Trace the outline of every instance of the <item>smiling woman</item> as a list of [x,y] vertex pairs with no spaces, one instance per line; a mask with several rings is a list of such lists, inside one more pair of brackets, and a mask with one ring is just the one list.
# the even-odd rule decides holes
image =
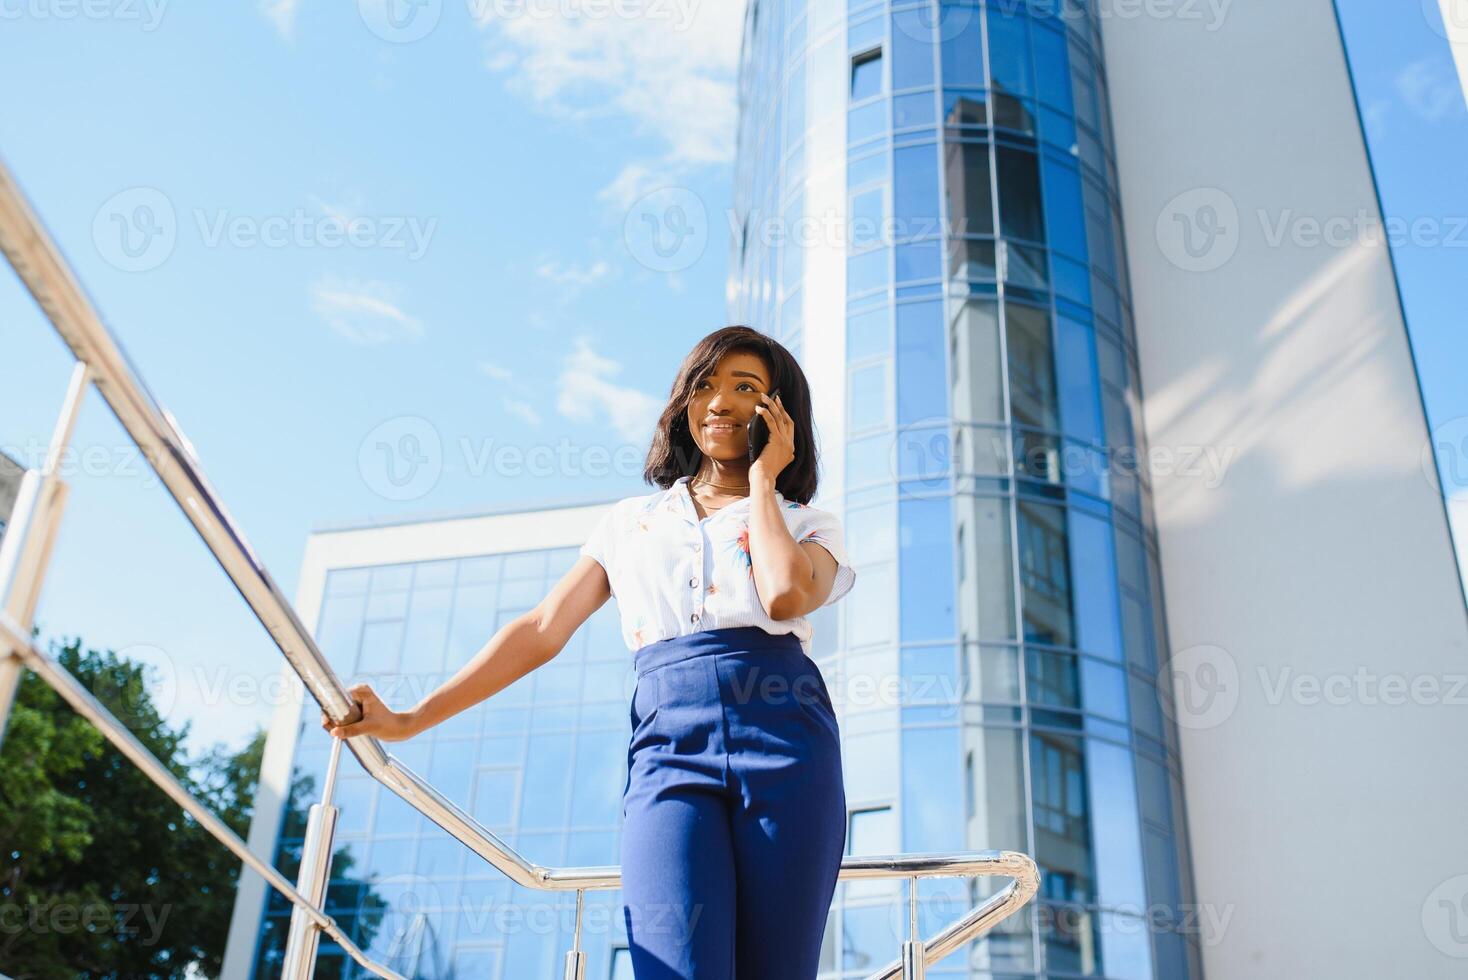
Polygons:
[[[407,739],[484,700],[555,657],[588,618],[614,596],[638,680],[629,705],[630,737],[623,799],[622,892],[630,958],[637,977],[808,980],[817,972],[820,947],[846,841],[846,807],[839,723],[820,667],[809,657],[812,629],[806,615],[843,597],[855,584],[839,518],[810,504],[818,485],[809,385],[798,362],[783,345],[745,325],[713,331],[690,350],[676,376],[649,451],[643,475],[660,490],[619,500],[603,515],[580,550],[581,558],[534,609],[504,626],[467,665],[408,712],[391,711],[367,684],[351,688],[361,719],[335,726],[322,715],[332,735]],[[765,429],[751,451],[750,427]]]

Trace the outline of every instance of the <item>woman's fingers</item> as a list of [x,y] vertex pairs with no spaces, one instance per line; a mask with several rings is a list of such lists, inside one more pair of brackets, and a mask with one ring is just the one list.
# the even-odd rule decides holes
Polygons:
[[370,733],[366,731],[372,720],[368,715],[375,715],[375,709],[383,703],[369,684],[361,683],[352,686],[348,692],[352,699],[352,705],[346,718],[337,726],[323,709],[322,714],[322,729],[336,737],[351,737],[356,735]]

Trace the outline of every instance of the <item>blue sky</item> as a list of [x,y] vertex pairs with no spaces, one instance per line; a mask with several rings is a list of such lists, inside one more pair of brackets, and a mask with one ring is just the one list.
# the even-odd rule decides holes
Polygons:
[[[521,3],[427,4],[428,16],[401,27],[372,13],[376,5],[267,2],[217,6],[101,0],[93,6],[30,0],[8,6],[0,84],[12,95],[0,117],[0,152],[159,401],[174,415],[255,551],[291,598],[307,532],[331,523],[559,501],[603,500],[641,491],[640,456],[676,366],[694,339],[723,324],[741,1],[672,0],[647,17],[546,17]],[[193,720],[194,750],[220,739],[234,744],[269,717],[280,656],[98,397],[89,393],[66,470],[74,489],[38,617],[44,632],[122,650],[158,666],[158,694],[173,721]],[[1468,215],[1456,161],[1468,158],[1468,127],[1447,44],[1428,17],[1392,15],[1372,0],[1342,0],[1347,34],[1389,215]],[[0,445],[34,466],[72,363],[13,276],[0,276],[7,371],[0,392]],[[1468,348],[1450,292],[1462,280],[1464,248],[1410,247],[1398,255],[1433,424],[1468,417],[1468,387],[1455,383]],[[677,203],[697,235],[655,241],[646,216]],[[493,456],[499,446],[543,454],[549,466]],[[411,475],[383,444],[428,460]]]

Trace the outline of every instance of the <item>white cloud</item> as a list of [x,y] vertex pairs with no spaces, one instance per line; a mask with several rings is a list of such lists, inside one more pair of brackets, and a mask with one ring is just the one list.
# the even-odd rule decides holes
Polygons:
[[1437,57],[1429,57],[1409,64],[1398,75],[1395,84],[1398,95],[1410,110],[1429,123],[1438,123],[1465,110],[1464,93],[1457,75]]
[[508,369],[489,361],[480,361],[477,365],[479,372],[495,380],[505,381],[509,381],[514,378],[514,374]]
[[287,40],[293,40],[298,4],[298,0],[257,0],[257,9],[272,25],[280,36]]
[[597,192],[597,199],[619,212],[627,212],[641,198],[656,189],[677,184],[676,174],[672,172],[656,172],[645,164],[635,162],[625,165],[613,180]]
[[704,4],[691,0],[654,4],[588,4],[583,0],[519,0],[511,4],[489,0],[470,0],[479,24],[488,31],[486,67],[507,74],[506,87],[554,116],[573,119],[612,116],[627,117],[643,133],[664,141],[667,160],[676,164],[726,163],[733,157],[736,124],[736,76],[745,7],[744,0],[716,0]]
[[541,417],[530,404],[522,400],[507,397],[502,401],[506,411],[523,419],[528,425],[540,425]]
[[596,353],[584,338],[576,338],[574,350],[566,357],[558,382],[557,408],[562,416],[577,422],[605,422],[613,427],[623,439],[641,444],[646,442],[663,405],[661,401],[633,388],[616,384],[612,379],[623,370],[620,363]]
[[397,301],[398,287],[377,280],[361,281],[343,281],[327,276],[312,287],[311,308],[338,335],[355,343],[370,345],[420,337],[424,331],[423,323],[403,310]]
[[557,285],[564,285],[578,289],[594,285],[611,277],[613,272],[612,266],[606,260],[597,260],[588,266],[567,265],[554,258],[546,258],[538,264],[535,271],[538,276]]

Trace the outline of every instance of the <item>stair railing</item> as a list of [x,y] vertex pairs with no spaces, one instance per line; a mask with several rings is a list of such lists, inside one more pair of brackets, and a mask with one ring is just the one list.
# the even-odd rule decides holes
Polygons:
[[[343,724],[358,717],[354,702],[206,478],[192,447],[171,415],[158,404],[103,321],[4,165],[0,162],[0,249],[77,361],[42,466],[25,470],[0,548],[0,743],[23,666],[32,670],[209,833],[293,904],[282,977],[286,980],[306,980],[313,975],[320,934],[329,935],[358,964],[380,977],[399,978],[400,974],[368,957],[323,910],[337,813],[331,801],[343,739],[334,739],[321,799],[310,808],[297,883],[292,884],[201,802],[99,701],[54,658],[31,643],[30,628],[67,495],[57,464],[68,445],[87,386],[96,388],[266,630],[304,686],[332,719]],[[1036,862],[1022,852],[993,851],[847,856],[839,870],[839,880],[904,878],[908,881],[909,933],[898,957],[866,980],[922,980],[927,966],[988,932],[1024,906],[1039,890]],[[586,954],[580,947],[585,891],[620,888],[619,866],[547,867],[527,860],[384,749],[378,739],[366,735],[344,741],[368,773],[517,884],[533,889],[577,892],[573,945],[564,958],[563,980],[584,980]],[[917,932],[918,881],[924,877],[1010,877],[1004,888],[925,941]]]

